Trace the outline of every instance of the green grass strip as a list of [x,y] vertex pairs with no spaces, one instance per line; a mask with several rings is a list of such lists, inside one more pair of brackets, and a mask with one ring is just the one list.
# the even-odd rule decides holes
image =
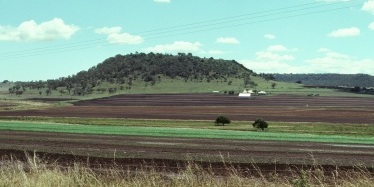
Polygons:
[[190,128],[149,127],[119,126],[80,125],[49,123],[41,123],[9,121],[0,121],[0,130],[36,131],[41,132],[77,133],[88,134],[120,135],[154,136],[163,137],[173,137],[196,138],[238,139],[247,140],[266,140],[289,141],[323,142],[334,143],[372,144],[374,144],[374,137],[364,137],[366,138],[332,135],[301,134],[289,133],[263,132],[240,131],[228,130],[196,129]]

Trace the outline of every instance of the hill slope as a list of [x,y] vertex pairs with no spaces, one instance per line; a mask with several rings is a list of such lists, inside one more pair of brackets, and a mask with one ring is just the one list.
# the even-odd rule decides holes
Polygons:
[[[102,94],[106,93],[113,94],[120,90],[123,94],[131,91],[136,93],[169,92],[193,92],[205,92],[219,89],[220,90],[235,89],[236,92],[251,85],[257,85],[253,82],[257,79],[254,72],[246,68],[241,64],[233,60],[226,60],[210,58],[201,58],[190,54],[180,53],[177,55],[149,53],[134,53],[136,54],[118,55],[109,58],[86,71],[82,71],[74,75],[53,80],[17,83],[9,90],[11,94],[20,95],[27,90],[27,92],[42,95],[50,95],[57,91],[60,95],[73,96],[80,96],[94,94]],[[154,87],[156,91],[143,88],[145,87]]]
[[210,58],[202,58],[194,56],[190,54],[179,53],[177,56],[165,54],[157,54],[151,53],[147,54],[143,53],[136,53],[138,54],[121,55],[117,55],[108,59],[87,71],[80,71],[77,75],[72,77],[72,80],[76,79],[81,80],[87,78],[111,81],[111,79],[118,79],[132,77],[141,77],[146,82],[156,75],[162,75],[166,77],[174,78],[177,77],[199,79],[205,78],[210,79],[217,79],[227,77],[242,77],[244,73],[251,74],[253,72],[237,62],[233,60],[225,60]]

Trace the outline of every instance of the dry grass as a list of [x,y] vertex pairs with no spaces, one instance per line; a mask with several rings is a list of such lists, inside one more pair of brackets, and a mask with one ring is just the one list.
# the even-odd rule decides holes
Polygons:
[[257,174],[252,175],[244,174],[235,168],[227,167],[225,175],[218,175],[214,173],[212,169],[204,169],[194,164],[189,164],[184,168],[174,172],[161,171],[151,167],[143,167],[128,169],[120,169],[116,167],[109,169],[98,168],[92,169],[79,164],[74,164],[68,167],[64,167],[53,164],[46,164],[35,156],[29,156],[26,162],[23,162],[12,159],[4,160],[0,161],[0,186],[44,187],[55,186],[118,186],[184,186],[189,186],[193,187],[204,186],[288,186],[305,187],[308,186],[363,186],[367,187],[374,186],[374,181],[373,174],[366,170],[352,171],[340,171],[337,169],[330,173],[326,173],[318,167],[312,170],[292,171],[286,175],[276,173],[264,174],[259,169]]
[[52,105],[47,103],[37,102],[22,100],[13,100],[7,99],[9,100],[0,100],[0,111],[6,111],[23,110],[42,109],[52,107]]

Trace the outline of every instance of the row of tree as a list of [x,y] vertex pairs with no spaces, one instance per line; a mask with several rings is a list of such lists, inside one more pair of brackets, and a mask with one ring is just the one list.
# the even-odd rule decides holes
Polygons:
[[[254,128],[261,129],[263,132],[265,128],[268,128],[268,123],[262,119],[256,119],[252,125]],[[217,125],[222,124],[223,127],[226,124],[230,124],[231,122],[231,121],[228,117],[224,116],[223,117],[222,115],[217,117],[214,123]]]

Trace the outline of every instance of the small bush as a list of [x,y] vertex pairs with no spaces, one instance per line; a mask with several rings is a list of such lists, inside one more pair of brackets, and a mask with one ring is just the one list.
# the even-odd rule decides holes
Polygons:
[[254,127],[262,130],[263,132],[265,128],[268,128],[268,123],[265,121],[261,119],[256,119],[254,123],[252,124],[253,126]]
[[224,127],[224,124],[230,124],[231,123],[230,119],[225,116],[218,116],[215,121],[216,126],[217,125],[222,124]]
[[229,95],[234,95],[235,93],[235,91],[231,91],[233,90],[229,91],[228,92]]

